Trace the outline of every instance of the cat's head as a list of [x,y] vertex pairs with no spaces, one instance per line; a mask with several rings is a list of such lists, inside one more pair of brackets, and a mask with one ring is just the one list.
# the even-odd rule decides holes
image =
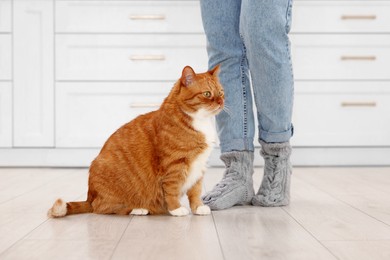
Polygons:
[[201,113],[204,117],[213,116],[219,113],[223,109],[224,103],[224,90],[218,79],[219,65],[207,72],[196,74],[190,66],[187,66],[183,69],[181,78],[178,82],[180,86],[177,98],[182,109],[189,114]]

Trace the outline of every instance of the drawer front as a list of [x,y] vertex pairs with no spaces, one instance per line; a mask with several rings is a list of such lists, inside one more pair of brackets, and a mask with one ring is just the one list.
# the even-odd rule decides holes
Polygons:
[[[293,121],[295,128],[294,136],[292,140],[293,145],[302,146],[390,146],[390,82],[375,83],[368,82],[358,82],[354,83],[350,82],[297,82],[296,87]],[[315,89],[315,91],[299,91],[303,87]],[[382,88],[372,88],[374,84],[382,85]],[[359,92],[353,92],[355,85]],[[326,92],[327,85],[331,90]],[[321,93],[317,88],[326,91]],[[365,92],[361,90],[365,88]]]
[[179,78],[182,70],[186,65],[190,65],[197,71],[206,71],[208,61],[206,49],[205,37],[201,35],[159,35],[155,36],[151,35],[59,35],[57,39],[56,62],[57,60],[56,71],[57,80],[175,80]]
[[11,0],[0,0],[0,32],[11,32]]
[[387,1],[295,1],[293,9],[293,20],[291,32],[294,33],[314,33],[318,32],[323,33],[381,33],[390,32],[390,3]]
[[9,82],[0,82],[0,147],[11,147],[12,145],[12,90],[11,83]]
[[389,71],[390,65],[390,35],[291,35],[292,49],[292,55],[294,70],[294,76],[296,80],[386,80],[390,79],[390,75]]
[[57,1],[56,6],[56,32],[74,32],[127,33],[135,33],[139,32],[144,33],[203,33],[199,2],[197,1]]
[[111,134],[117,129],[137,116],[157,109],[169,92],[174,83],[166,82],[162,83],[152,82],[147,83],[101,82],[90,83],[56,83],[56,147],[101,147]]
[[11,80],[12,78],[12,74],[11,69],[12,65],[12,61],[11,54],[12,56],[11,39],[11,35],[0,35],[0,80]]

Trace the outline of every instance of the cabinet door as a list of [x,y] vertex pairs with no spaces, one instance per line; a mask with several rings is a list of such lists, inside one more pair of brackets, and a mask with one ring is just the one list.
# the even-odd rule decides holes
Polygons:
[[133,119],[139,115],[158,109],[163,100],[167,95],[174,83],[164,82],[86,82],[81,83],[75,82],[68,83],[62,82],[57,82],[56,87],[56,147],[63,148],[90,148],[101,147],[110,135],[121,126]]
[[306,81],[308,82],[297,82],[295,86],[294,117],[293,115],[294,131],[294,136],[291,143],[295,146],[300,146],[309,147],[313,146],[328,147],[355,147],[390,146],[390,118],[389,114],[390,108],[390,84],[387,82],[340,82],[336,81],[326,82]]
[[11,0],[1,0],[0,3],[0,32],[11,32]]
[[299,34],[291,35],[291,47],[295,80],[390,80],[390,75],[389,71],[390,63],[390,35],[359,35],[351,34],[337,35],[333,34],[315,35],[311,34],[307,35]]
[[180,77],[182,69],[187,65],[191,65],[197,72],[202,72],[206,70],[207,63],[206,40],[203,35],[131,35],[127,34],[121,35],[94,35],[90,34],[80,35],[66,35],[56,35],[56,79],[60,81],[84,80],[91,81],[101,80],[108,81],[129,80],[142,81],[146,80],[161,81],[175,81]]
[[390,16],[388,15],[390,11],[390,3],[386,1],[294,1],[293,14],[292,33],[390,33]]
[[203,33],[199,1],[114,1],[73,1],[56,1],[56,32],[67,33],[186,33]]
[[11,44],[12,40],[12,36],[9,34],[0,34],[0,80],[4,80],[7,81],[12,79],[12,69],[11,71],[12,66],[11,49],[12,49]]
[[11,147],[12,145],[12,98],[11,83],[9,82],[0,82],[0,147]]
[[13,10],[13,21],[14,29],[13,33],[14,55],[14,146],[19,147],[52,147],[54,144],[54,107],[53,103],[54,99],[54,71],[53,67],[54,63],[54,44],[53,1],[20,0],[14,1]]

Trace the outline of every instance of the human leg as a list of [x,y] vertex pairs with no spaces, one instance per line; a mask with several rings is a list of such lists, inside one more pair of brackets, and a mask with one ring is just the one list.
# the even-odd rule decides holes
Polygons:
[[241,1],[235,0],[201,0],[202,19],[208,42],[209,67],[212,68],[220,64],[221,71],[219,75],[220,81],[224,88],[225,94],[225,109],[216,118],[221,150],[221,158],[224,162],[226,167],[223,179],[207,194],[203,198],[204,203],[212,209],[221,209],[230,207],[234,205],[248,203],[254,195],[252,178],[253,168],[253,156],[254,120],[248,68],[244,46],[239,31],[239,22]]
[[293,133],[291,121],[293,101],[293,78],[288,34],[291,22],[291,14],[292,0],[264,0],[260,1],[250,0],[242,0],[240,28],[247,50],[247,56],[251,75],[259,125],[259,140],[262,146],[261,154],[265,161],[263,181],[257,194],[252,201],[253,205],[270,206],[280,206],[289,204],[291,165],[289,160],[291,152],[289,140]]
[[254,153],[247,151],[233,151],[224,153],[221,155],[221,159],[224,163],[226,168],[222,179],[219,183],[214,186],[214,188],[203,197],[204,204],[209,206],[213,210],[219,210],[229,208],[235,205],[241,205],[250,204],[254,195],[253,180],[252,181],[253,169],[253,165]]
[[280,143],[266,143],[261,141],[262,148],[260,153],[264,160],[264,174],[261,185],[257,193],[252,200],[252,204],[258,206],[284,206],[289,204],[290,198],[290,184],[292,169],[290,161],[291,147],[288,142]]
[[241,0],[201,0],[201,7],[203,24],[207,39],[207,48],[209,59],[209,68],[211,69],[220,63],[220,71],[219,78],[225,92],[225,110],[216,116],[217,128],[220,142],[221,152],[240,151],[248,150],[253,152],[254,125],[253,110],[248,68],[245,50],[239,30]]

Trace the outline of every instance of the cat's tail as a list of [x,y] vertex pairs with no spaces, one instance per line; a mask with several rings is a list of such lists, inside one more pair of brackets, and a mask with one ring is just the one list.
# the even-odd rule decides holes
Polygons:
[[88,201],[84,201],[72,202],[65,203],[62,199],[57,199],[53,205],[52,208],[49,209],[48,214],[47,212],[48,217],[55,218],[63,217],[67,215],[85,213],[89,213],[93,212],[92,204]]

